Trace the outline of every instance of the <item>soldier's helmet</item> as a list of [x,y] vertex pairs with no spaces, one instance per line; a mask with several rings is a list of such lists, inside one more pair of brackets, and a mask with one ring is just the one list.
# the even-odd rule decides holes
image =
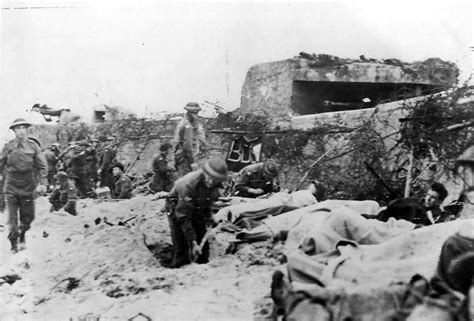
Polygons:
[[263,166],[263,173],[265,177],[270,178],[275,178],[277,175],[278,177],[278,171],[277,166],[275,163],[271,162],[265,162]]
[[10,127],[8,128],[13,130],[16,126],[20,126],[23,125],[28,127],[32,126],[32,124],[28,122],[23,118],[18,118],[14,120],[10,126]]
[[220,181],[224,181],[226,180],[228,176],[228,172],[227,165],[224,160],[220,159],[222,158],[215,157],[207,161],[203,167],[203,171],[210,176]]
[[172,148],[172,145],[169,143],[165,143],[161,145],[159,149],[160,149],[160,152],[165,152]]
[[184,107],[185,110],[192,113],[197,113],[202,110],[198,103],[194,102],[188,102]]
[[63,182],[66,181],[69,177],[67,173],[63,171],[59,171],[55,176],[56,180],[61,181],[59,182]]

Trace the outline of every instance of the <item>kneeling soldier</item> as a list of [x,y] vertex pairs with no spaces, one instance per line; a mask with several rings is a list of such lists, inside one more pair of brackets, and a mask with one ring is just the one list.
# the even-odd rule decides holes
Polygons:
[[132,198],[132,191],[133,187],[130,179],[127,175],[123,174],[124,170],[124,166],[120,163],[115,163],[112,168],[112,172],[114,177],[114,185],[113,198],[118,199],[128,199]]
[[72,215],[77,215],[76,208],[76,201],[78,197],[77,189],[74,182],[70,180],[68,174],[61,171],[56,174],[55,177],[57,184],[52,192],[49,197],[49,202],[52,204],[51,211],[57,211],[63,209]]

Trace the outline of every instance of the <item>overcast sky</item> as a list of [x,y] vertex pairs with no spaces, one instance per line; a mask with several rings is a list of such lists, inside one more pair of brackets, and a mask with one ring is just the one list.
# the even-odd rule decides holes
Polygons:
[[239,107],[241,90],[247,70],[254,64],[291,58],[301,51],[312,53],[324,53],[355,59],[363,53],[366,57],[381,58],[396,58],[409,61],[438,57],[456,62],[462,71],[462,80],[467,78],[472,69],[472,22],[473,10],[471,1],[448,1],[441,3],[409,1],[362,1],[355,5],[348,1],[326,2],[286,2],[270,3],[266,2],[164,3],[109,1],[98,6],[97,1],[44,1],[26,2],[22,5],[3,0],[1,14],[1,90],[0,103],[2,125],[21,115],[36,102],[58,108],[69,108],[81,114],[88,114],[92,106],[100,104],[118,105],[134,110],[142,115],[163,110],[180,112],[187,101],[216,101],[229,110]]

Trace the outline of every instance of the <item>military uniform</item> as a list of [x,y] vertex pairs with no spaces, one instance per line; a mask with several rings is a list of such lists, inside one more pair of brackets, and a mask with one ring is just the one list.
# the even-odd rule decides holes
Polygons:
[[94,184],[94,186],[98,179],[97,174],[97,163],[98,161],[95,148],[91,148],[86,151],[86,166],[85,164],[86,170],[86,174],[90,182]]
[[170,191],[174,182],[174,168],[168,166],[168,161],[166,157],[166,153],[162,153],[154,158],[152,165],[153,171],[153,177],[151,185],[151,189],[155,192]]
[[72,215],[77,215],[76,206],[76,202],[78,198],[78,192],[76,187],[74,181],[68,179],[64,183],[60,182],[58,186],[53,190],[49,197],[49,201],[52,205],[52,211],[57,211],[63,209]]
[[[0,159],[0,167],[3,171],[4,175],[4,193],[9,216],[8,220],[9,230],[8,238],[12,244],[12,249],[16,249],[16,244],[19,237],[23,244],[25,232],[29,230],[31,224],[35,217],[34,194],[37,184],[38,176],[42,185],[46,185],[47,180],[47,165],[45,157],[39,146],[35,143],[28,140],[21,140],[17,138],[5,144]],[[18,217],[20,221],[20,226],[18,226]]]
[[119,174],[121,175],[117,176],[114,185],[113,193],[115,199],[129,199],[133,197],[132,191],[133,187],[130,179],[127,175],[123,174]]
[[239,172],[236,184],[234,190],[234,195],[242,197],[254,197],[259,196],[248,192],[249,188],[256,189],[261,189],[265,192],[263,194],[278,192],[280,189],[278,181],[271,178],[266,178],[264,175],[264,163],[255,163],[257,164],[252,164],[245,167]]
[[194,124],[186,117],[181,120],[176,129],[175,138],[176,143],[175,152],[175,165],[179,178],[193,170],[190,165],[197,162],[201,147],[205,145],[205,136],[204,129],[201,123],[197,121]]
[[112,192],[113,190],[114,186],[111,170],[116,157],[116,152],[111,145],[106,145],[100,153],[99,156],[100,183],[101,188],[105,186],[109,187]]
[[44,152],[47,163],[47,168],[48,172],[47,176],[48,186],[50,186],[55,185],[55,181],[54,176],[56,175],[57,171],[58,154],[52,149],[54,148],[46,148]]
[[[204,175],[203,170],[199,169],[188,174],[177,180],[171,192],[172,199],[168,200],[167,206],[169,213],[169,221],[172,240],[174,247],[174,256],[173,265],[177,268],[183,265],[190,263],[190,242],[195,241],[200,242],[205,234],[207,225],[212,217],[211,208],[211,204],[217,200],[219,196],[219,190],[222,186],[221,184],[212,188],[207,187],[204,182]],[[207,263],[209,259],[209,246],[207,242],[202,249],[202,253],[197,259],[196,263]]]
[[75,149],[70,159],[70,165],[67,172],[70,177],[74,178],[81,197],[83,198],[92,196],[93,192],[91,185],[91,182],[87,174],[87,153],[85,147],[80,147]]

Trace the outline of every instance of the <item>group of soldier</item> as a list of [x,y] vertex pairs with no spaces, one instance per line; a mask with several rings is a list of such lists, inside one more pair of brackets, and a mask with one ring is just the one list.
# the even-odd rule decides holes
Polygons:
[[72,142],[62,151],[59,143],[55,143],[42,150],[40,141],[34,137],[28,136],[28,128],[32,125],[23,118],[17,118],[9,128],[15,133],[15,139],[7,143],[2,150],[0,157],[0,168],[2,180],[2,212],[6,206],[8,213],[9,238],[11,245],[11,251],[16,252],[25,247],[25,235],[35,217],[34,197],[47,194],[53,212],[62,209],[71,214],[76,215],[76,201],[81,198],[96,198],[94,186],[107,187],[115,198],[131,198],[132,182],[124,173],[124,166],[116,161],[116,152],[112,136],[99,146],[99,140],[95,139]]
[[[73,215],[77,214],[76,201],[81,198],[93,198],[97,196],[94,187],[108,187],[114,199],[132,198],[132,184],[130,179],[125,173],[123,164],[116,162],[116,150],[113,144],[114,138],[110,137],[102,144],[97,138],[72,142],[62,151],[59,144],[55,143],[42,150],[39,140],[28,136],[28,128],[32,125],[24,119],[16,119],[9,128],[15,133],[15,139],[6,144],[0,157],[0,169],[3,175],[4,197],[8,211],[9,238],[13,253],[24,246],[25,236],[35,215],[34,200],[36,196],[49,193],[48,197],[51,204],[51,211],[63,210]],[[152,166],[154,174],[150,187],[153,192],[169,192],[167,206],[172,239],[175,250],[174,264],[176,267],[195,261],[203,263],[208,261],[208,245],[200,243],[212,222],[211,208],[218,199],[223,183],[229,179],[226,162],[218,157],[213,157],[198,165],[198,161],[205,158],[206,143],[204,130],[198,114],[201,109],[198,103],[189,103],[184,107],[186,114],[176,127],[175,144],[163,143],[160,147],[160,153],[153,159]],[[280,190],[277,180],[278,172],[275,164],[269,162],[253,164],[243,169],[235,186],[235,195],[246,197],[255,197]],[[168,156],[173,147],[175,164],[171,166]]]

